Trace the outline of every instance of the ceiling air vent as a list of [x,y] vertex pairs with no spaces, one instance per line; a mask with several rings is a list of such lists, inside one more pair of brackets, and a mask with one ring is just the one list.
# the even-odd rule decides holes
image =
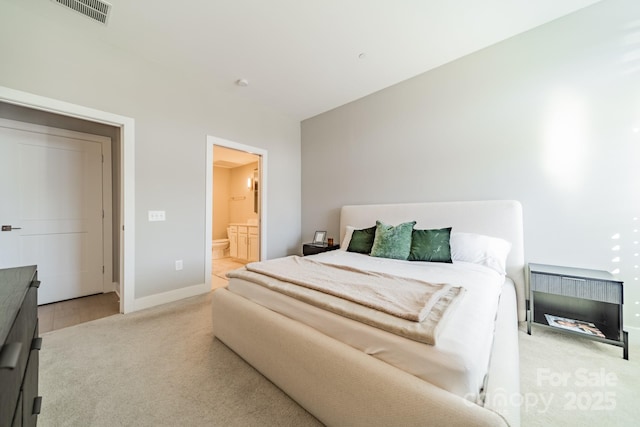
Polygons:
[[52,1],[76,11],[96,21],[106,24],[112,5],[106,2],[99,0],[52,0]]

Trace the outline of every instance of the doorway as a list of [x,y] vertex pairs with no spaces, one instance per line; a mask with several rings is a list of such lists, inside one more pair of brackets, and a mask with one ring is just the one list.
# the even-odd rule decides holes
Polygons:
[[207,165],[206,202],[207,206],[205,240],[205,282],[211,289],[226,285],[226,271],[238,268],[249,262],[258,261],[265,256],[266,216],[266,151],[258,148],[236,143],[219,138],[207,136]]
[[[37,115],[41,113],[52,114],[56,116],[56,120],[78,120],[112,127],[116,130],[119,143],[111,145],[115,152],[113,158],[114,176],[114,195],[117,188],[117,195],[114,199],[114,215],[116,227],[114,225],[114,270],[113,275],[120,292],[120,312],[126,313],[141,309],[145,307],[137,303],[135,297],[135,214],[135,165],[134,161],[135,153],[135,123],[134,119],[69,103],[0,86],[0,105],[23,108]],[[32,122],[31,118],[25,121]]]
[[46,304],[96,294],[113,291],[112,277],[111,164],[111,138],[4,119],[0,119],[0,181],[7,185],[0,185],[0,197],[4,202],[0,208],[0,217],[3,227],[0,237],[0,268],[22,265],[38,265],[39,278],[47,284],[38,293],[39,304]]

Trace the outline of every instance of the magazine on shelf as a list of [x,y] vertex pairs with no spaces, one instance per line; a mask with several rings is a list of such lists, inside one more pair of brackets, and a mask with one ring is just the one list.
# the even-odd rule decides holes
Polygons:
[[545,314],[548,324],[551,326],[560,328],[598,337],[605,338],[605,336],[593,323],[572,319],[557,316],[548,314]]

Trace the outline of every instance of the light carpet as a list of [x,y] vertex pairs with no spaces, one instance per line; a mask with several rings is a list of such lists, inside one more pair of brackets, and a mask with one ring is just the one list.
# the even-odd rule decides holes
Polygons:
[[640,343],[638,334],[630,336],[629,361],[622,358],[622,348],[589,340],[533,325],[531,336],[526,334],[526,324],[521,324],[519,340],[522,404],[522,423],[523,427],[554,426],[640,426],[640,405],[637,398],[640,388]]
[[[319,422],[219,341],[213,338],[211,320],[211,293],[127,315],[118,315],[43,334],[43,347],[40,354],[40,393],[43,397],[42,411],[38,421],[41,426],[319,426]],[[523,427],[546,426],[635,426],[640,418],[640,405],[635,402],[640,385],[640,347],[632,346],[630,362],[621,359],[621,349],[536,328],[532,337],[520,330],[522,398],[522,423]]]
[[41,414],[38,419],[39,426],[263,426],[268,424],[286,426],[318,426],[319,422],[219,341],[213,339],[211,316],[211,293],[127,315],[117,315],[43,334],[43,347],[40,354],[40,393],[43,397]]

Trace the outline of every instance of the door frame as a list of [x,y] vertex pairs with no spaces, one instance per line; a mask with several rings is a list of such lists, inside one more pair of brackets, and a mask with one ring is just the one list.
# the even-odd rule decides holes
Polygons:
[[212,248],[213,196],[213,149],[214,145],[246,152],[259,156],[259,165],[258,169],[260,182],[259,192],[259,221],[258,219],[259,230],[260,250],[259,257],[260,261],[266,257],[267,229],[267,192],[268,186],[267,179],[268,175],[267,170],[267,150],[235,142],[209,135],[206,136],[206,155],[205,210],[205,238],[204,246],[205,262],[204,281],[208,288],[211,289],[212,261]]
[[102,284],[102,292],[115,291],[113,279],[113,254],[112,249],[113,241],[112,218],[112,180],[111,151],[112,141],[109,137],[74,131],[70,130],[7,119],[0,117],[0,126],[17,130],[75,139],[97,143],[101,145],[102,163],[101,180],[103,217],[101,230],[102,240],[102,261],[103,265]]
[[136,311],[135,296],[135,119],[78,105],[9,88],[0,85],[0,101],[24,107],[109,125],[120,128],[121,157],[120,162],[120,210],[119,214],[121,227],[118,243],[120,248],[120,270],[118,275],[120,291],[120,313],[126,313]]

